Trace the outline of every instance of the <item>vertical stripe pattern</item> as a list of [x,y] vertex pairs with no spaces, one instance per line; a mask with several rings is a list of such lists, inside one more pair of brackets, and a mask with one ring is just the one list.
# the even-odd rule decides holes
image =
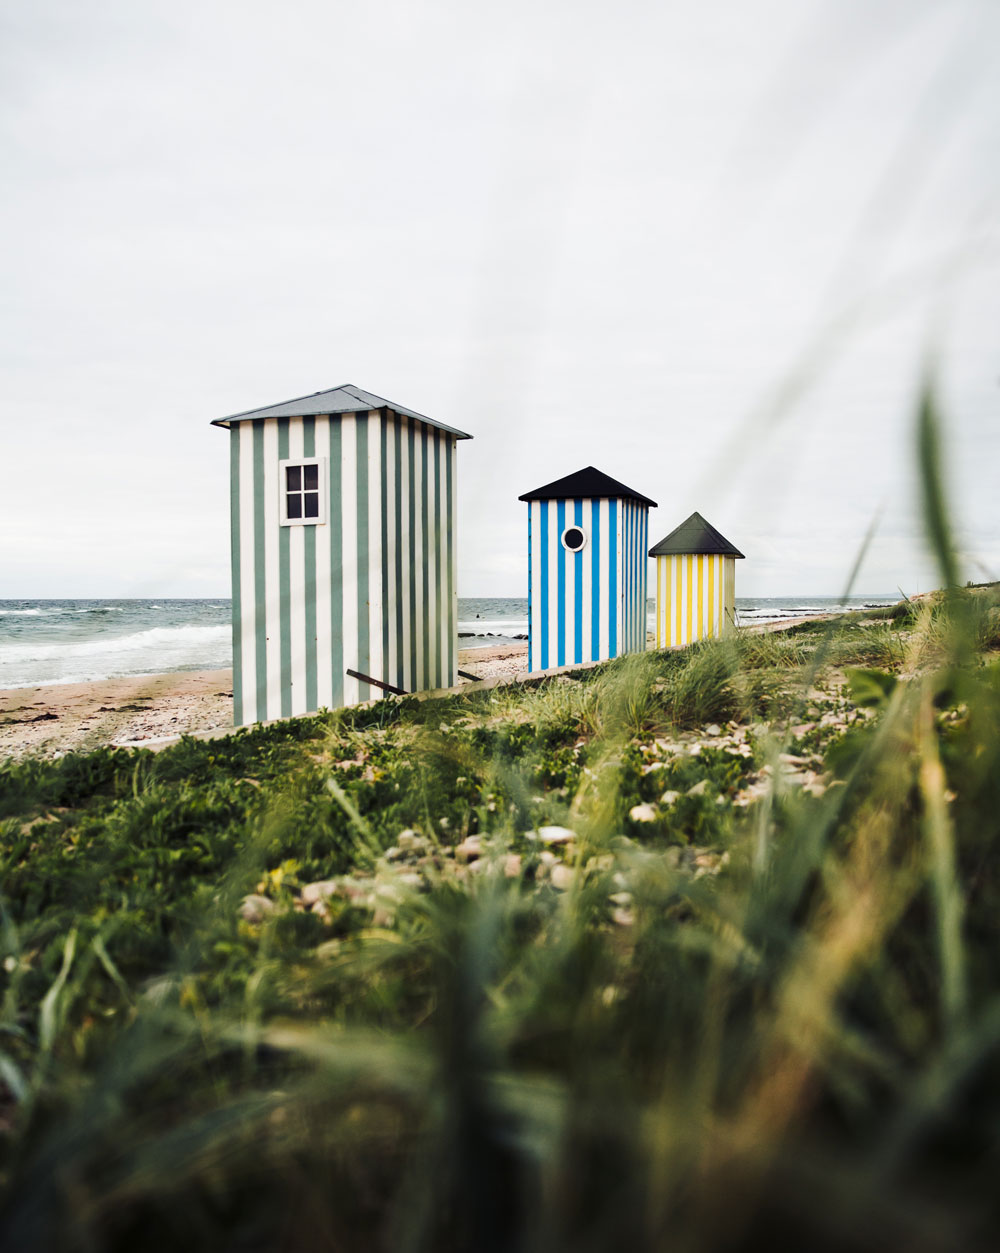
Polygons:
[[[231,427],[231,497],[233,609],[234,722],[240,725],[354,703],[380,695],[380,690],[345,674],[349,668],[411,691],[457,682],[456,440],[447,433],[385,410],[358,414],[246,421]],[[318,459],[324,496],[322,524],[281,526],[281,460]]]
[[721,638],[735,627],[735,557],[721,554],[683,554],[656,557],[656,644],[658,648],[685,646],[700,639]]
[[[528,501],[529,668],[533,671],[612,658],[624,652],[643,651],[646,646],[646,620],[648,507],[632,500],[578,498]],[[564,545],[563,536],[569,527],[579,528],[585,536],[583,548],[574,552]]]

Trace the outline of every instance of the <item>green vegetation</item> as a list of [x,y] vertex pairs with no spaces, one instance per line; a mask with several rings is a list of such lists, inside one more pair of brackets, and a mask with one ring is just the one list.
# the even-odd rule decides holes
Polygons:
[[[949,591],[898,611],[627,659],[578,675],[440,700],[399,700],[151,752],[114,750],[0,764],[0,1248],[27,1252],[111,1250],[573,1250],[984,1250],[1000,1243],[997,1128],[1000,1123],[1000,644],[996,588],[957,590],[951,556]],[[950,544],[938,490],[927,490],[930,534],[940,549]]]
[[798,1248],[990,1248],[1000,1228],[992,1183],[1000,1102],[1000,661],[982,645],[991,610],[963,592],[928,604],[906,624],[852,620],[629,659],[578,676],[438,701],[402,700],[150,752],[111,750],[0,766],[4,990],[0,1026],[2,1246],[20,1249],[414,1248],[423,1249],[737,1248],[780,1238]]

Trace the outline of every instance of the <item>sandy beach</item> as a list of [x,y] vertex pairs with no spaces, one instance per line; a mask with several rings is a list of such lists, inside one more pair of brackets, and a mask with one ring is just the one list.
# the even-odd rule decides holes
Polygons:
[[[157,748],[175,741],[181,734],[220,735],[232,729],[232,671],[222,669],[108,679],[82,684],[58,684],[0,690],[0,757],[14,757],[34,753],[50,754],[109,745]],[[459,650],[459,669],[482,680],[512,680],[527,669],[527,642],[519,642],[491,647]],[[782,630],[811,619],[800,618],[748,628],[755,631]]]
[[227,669],[117,678],[79,684],[60,684],[0,690],[0,757],[95,748],[106,744],[150,746],[168,742],[185,733],[226,731],[232,727],[232,671]]
[[[0,757],[90,749],[106,745],[156,748],[172,742],[182,734],[219,735],[232,729],[232,670],[222,669],[106,679],[83,684],[56,684],[0,690]],[[459,650],[459,667],[483,679],[512,677],[526,668],[527,644],[518,644],[502,647]]]

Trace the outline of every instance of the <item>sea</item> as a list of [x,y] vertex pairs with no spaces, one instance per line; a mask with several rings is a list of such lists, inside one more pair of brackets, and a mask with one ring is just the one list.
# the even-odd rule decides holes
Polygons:
[[[226,668],[231,664],[230,602],[228,598],[156,599],[0,600],[0,689],[91,681],[153,673]],[[528,600],[519,598],[459,598],[458,644],[463,648],[491,647],[528,639]],[[845,612],[894,603],[897,596],[736,598],[737,618],[743,624],[770,622],[831,612]],[[654,600],[647,603],[649,629],[654,630]]]

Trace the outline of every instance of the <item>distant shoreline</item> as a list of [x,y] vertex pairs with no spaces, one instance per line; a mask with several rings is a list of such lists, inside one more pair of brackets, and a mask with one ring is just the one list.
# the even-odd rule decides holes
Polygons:
[[[159,748],[175,741],[180,735],[219,736],[232,731],[232,670],[224,669],[181,671],[104,679],[80,683],[32,685],[0,690],[0,758],[36,752],[51,754],[110,746]],[[479,679],[509,681],[527,670],[527,642],[499,640],[487,646],[459,649],[459,666]],[[826,613],[744,628],[754,633],[786,630],[800,623],[838,616]]]

